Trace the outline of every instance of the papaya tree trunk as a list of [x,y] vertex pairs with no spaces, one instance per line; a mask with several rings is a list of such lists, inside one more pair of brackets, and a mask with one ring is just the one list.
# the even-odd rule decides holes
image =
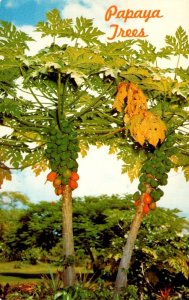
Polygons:
[[[118,271],[115,283],[114,295],[114,299],[118,299],[116,298],[121,294],[122,290],[126,288],[127,286],[127,276],[130,265],[131,260],[134,247],[137,236],[139,230],[144,216],[143,209],[144,205],[143,198],[143,194],[140,199],[140,203],[136,210],[136,212],[133,220],[131,225],[127,240],[125,245],[123,248],[123,252],[121,260],[118,269]],[[150,191],[148,188],[146,192]]]
[[73,229],[73,225],[72,204],[72,193],[71,188],[67,184],[63,192],[62,203],[63,227],[62,225],[63,245],[63,253],[64,261],[63,266],[64,264],[63,273],[63,282],[64,286],[68,287],[69,286],[73,286],[75,282],[75,278],[74,259],[74,248]]

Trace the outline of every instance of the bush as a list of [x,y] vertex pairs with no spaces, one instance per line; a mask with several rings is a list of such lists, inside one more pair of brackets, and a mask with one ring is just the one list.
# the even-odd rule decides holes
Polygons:
[[22,252],[21,256],[22,260],[29,263],[33,265],[35,265],[41,260],[43,251],[41,248],[30,248],[32,249],[28,249]]

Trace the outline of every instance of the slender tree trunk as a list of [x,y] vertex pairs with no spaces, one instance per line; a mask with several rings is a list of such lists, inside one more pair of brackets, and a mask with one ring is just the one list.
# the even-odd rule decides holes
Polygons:
[[[132,255],[135,243],[139,229],[141,225],[144,214],[143,213],[144,202],[143,201],[143,194],[141,197],[139,206],[137,208],[136,213],[132,222],[127,241],[124,247],[123,248],[123,254],[120,262],[116,279],[115,284],[114,299],[117,299],[117,296],[121,294],[122,289],[123,289],[127,287],[127,275],[130,265]],[[148,188],[146,192],[150,192],[150,188],[149,190]]]
[[72,201],[72,193],[71,189],[67,184],[63,193],[62,202],[63,225],[62,227],[63,241],[63,247],[64,263],[63,276],[63,280],[64,286],[73,286],[75,282],[75,276],[74,261],[73,263],[74,257],[74,247],[73,232],[73,228]]

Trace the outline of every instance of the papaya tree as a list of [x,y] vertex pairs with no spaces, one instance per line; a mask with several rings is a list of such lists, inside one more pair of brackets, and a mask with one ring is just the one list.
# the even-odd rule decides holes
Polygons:
[[[53,183],[56,195],[62,195],[63,202],[63,232],[64,278],[64,285],[73,285],[75,276],[73,265],[74,251],[72,225],[72,203],[71,199],[72,191],[77,188],[79,176],[77,172],[78,166],[77,160],[78,152],[85,154],[88,147],[89,139],[92,140],[102,134],[109,134],[115,130],[113,124],[123,123],[113,117],[110,110],[112,97],[115,92],[115,79],[108,78],[104,73],[105,60],[98,50],[100,44],[98,37],[103,33],[92,25],[92,21],[84,18],[77,18],[75,24],[71,19],[62,20],[59,13],[56,9],[47,14],[47,22],[41,22],[37,24],[36,29],[43,37],[48,36],[52,37],[52,43],[35,55],[26,55],[28,49],[27,42],[33,40],[24,33],[20,31],[13,25],[4,21],[1,22],[1,29],[0,48],[2,58],[0,63],[1,97],[0,109],[1,113],[1,125],[11,128],[11,132],[1,138],[1,184],[4,178],[11,179],[11,169],[21,169],[31,167],[36,175],[48,167],[52,171],[47,175],[47,180]],[[64,43],[66,38],[68,42]]]
[[[146,42],[140,41],[139,44],[144,48],[139,51],[148,59],[148,71],[145,67],[145,72],[139,69],[141,80],[137,79],[136,82],[140,82],[141,89],[135,84],[129,82],[123,82],[119,84],[114,106],[119,112],[123,112],[123,121],[129,133],[137,144],[135,144],[135,152],[141,153],[145,150],[146,156],[138,173],[136,161],[134,169],[139,179],[138,191],[133,196],[136,207],[136,213],[131,226],[126,243],[123,249],[123,255],[119,267],[115,284],[115,300],[117,295],[121,293],[121,289],[127,287],[127,275],[137,234],[144,216],[156,208],[156,203],[164,194],[160,187],[168,184],[168,174],[171,169],[181,167],[185,175],[187,181],[189,178],[189,149],[188,120],[189,116],[188,111],[188,83],[186,79],[188,68],[184,69],[178,65],[182,56],[188,59],[189,51],[188,37],[185,31],[179,26],[174,36],[165,36],[166,46],[158,52],[153,46]],[[162,57],[162,55],[169,59],[172,56],[178,56],[177,66],[173,69],[165,70],[158,68],[158,63],[157,59]],[[151,73],[152,77],[148,78],[146,71]],[[157,73],[161,74],[158,80]],[[152,64],[155,63],[155,68]]]
[[[1,55],[0,66],[1,98],[0,106],[1,125],[11,128],[11,132],[1,138],[1,183],[4,178],[10,179],[12,167],[21,170],[31,166],[36,175],[48,168],[52,169],[46,180],[52,181],[56,194],[62,196],[63,212],[64,261],[65,285],[74,285],[74,272],[73,263],[74,251],[72,227],[72,203],[71,198],[72,192],[77,186],[78,175],[77,171],[78,167],[77,161],[78,153],[85,155],[90,145],[109,146],[109,153],[117,153],[117,157],[123,161],[123,172],[127,172],[132,182],[137,177],[140,181],[138,189],[133,197],[137,208],[120,264],[115,286],[115,298],[127,284],[127,274],[136,237],[143,218],[163,195],[160,187],[167,184],[168,172],[173,168],[181,167],[187,180],[189,176],[188,124],[189,120],[188,109],[188,65],[184,68],[179,65],[181,57],[188,58],[189,52],[188,36],[183,28],[179,27],[174,36],[165,36],[165,47],[158,49],[147,41],[141,40],[128,40],[121,42],[105,43],[99,40],[103,34],[99,29],[93,27],[92,20],[88,20],[82,17],[75,20],[61,18],[57,9],[47,13],[47,21],[38,23],[35,30],[41,32],[42,38],[49,35],[52,39],[52,43],[34,55],[27,54],[28,47],[26,42],[31,41],[31,37],[20,31],[13,25],[4,21],[1,22],[0,55]],[[174,56],[179,58],[175,68],[161,68],[157,66],[162,59],[169,60]]]

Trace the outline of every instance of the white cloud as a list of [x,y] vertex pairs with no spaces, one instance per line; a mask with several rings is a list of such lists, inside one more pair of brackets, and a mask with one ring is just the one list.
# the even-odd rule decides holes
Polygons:
[[[122,0],[112,1],[104,1],[99,0],[93,1],[87,0],[83,0],[81,5],[81,0],[75,0],[73,1],[68,1],[64,7],[62,13],[65,18],[74,18],[81,15],[84,17],[94,19],[94,24],[99,27],[102,31],[106,32],[106,38],[112,35],[112,29],[109,28],[110,24],[120,24],[121,27],[126,30],[126,29],[131,28],[131,29],[144,27],[146,33],[149,35],[148,40],[159,48],[164,45],[164,39],[165,35],[173,35],[180,24],[185,30],[188,30],[189,20],[188,21],[189,0],[172,1],[174,0],[161,0],[155,1],[147,0],[139,1],[127,0],[126,2]],[[148,22],[144,22],[144,19],[128,19],[126,23],[120,17],[120,19],[113,17],[107,23],[104,19],[106,11],[111,5],[115,5],[118,7],[118,11],[123,10],[128,10],[128,9],[136,11],[137,10],[160,10],[163,17],[158,19],[149,19]]]
[[18,171],[13,173],[11,182],[7,181],[3,184],[3,190],[6,191],[19,191],[27,195],[31,201],[36,203],[40,201],[45,200],[50,201],[56,198],[53,189],[48,182],[45,185],[46,178],[46,174],[47,172],[40,175],[36,177],[30,168],[26,169],[21,172]]
[[10,8],[14,7],[14,1],[10,0],[6,2],[5,7]]
[[18,7],[25,4],[25,3],[29,1],[30,0],[9,0],[5,1],[5,7],[9,8],[13,8]]

